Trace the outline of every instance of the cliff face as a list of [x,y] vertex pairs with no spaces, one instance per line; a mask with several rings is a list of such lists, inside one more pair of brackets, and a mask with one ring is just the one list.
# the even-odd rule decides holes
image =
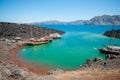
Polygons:
[[56,32],[60,34],[63,34],[65,32],[61,31],[52,29],[40,27],[28,25],[22,24],[10,23],[0,22],[0,38],[10,38],[21,37],[25,39],[27,38],[34,37],[38,37],[38,38],[42,37],[46,35],[48,35],[52,33],[56,33]]
[[87,24],[100,25],[120,25],[120,15],[114,15],[112,16],[108,15],[104,15],[102,16],[97,16],[91,19],[87,22]]

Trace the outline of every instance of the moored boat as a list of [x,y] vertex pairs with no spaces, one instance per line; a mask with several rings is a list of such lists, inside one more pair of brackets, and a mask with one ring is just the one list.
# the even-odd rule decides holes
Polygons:
[[119,55],[120,53],[120,47],[116,46],[108,46],[105,48],[101,48],[97,49],[102,53],[107,54],[112,54]]
[[25,44],[30,45],[36,45],[45,44],[49,42],[49,40],[45,40],[44,38],[44,41],[41,37],[40,39],[30,38],[30,40]]
[[54,33],[49,35],[51,36],[50,37],[54,39],[58,39],[62,37],[61,36],[59,33]]
[[[114,32],[110,34],[113,34],[115,36],[110,37],[109,45],[107,47],[103,48],[99,48],[97,49],[101,52],[99,53],[108,54],[112,54],[119,55],[120,53],[120,46],[114,46],[114,41],[113,40],[116,35],[116,32]],[[113,27],[114,27],[114,26],[113,25]],[[113,28],[112,29],[113,31]]]
[[47,41],[32,41],[30,42],[25,43],[28,45],[34,45],[47,44],[49,42]]

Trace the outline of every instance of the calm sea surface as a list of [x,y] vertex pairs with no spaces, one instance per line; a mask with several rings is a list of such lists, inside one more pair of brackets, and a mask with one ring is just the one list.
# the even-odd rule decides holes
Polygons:
[[[40,25],[43,26],[44,27],[51,28],[59,30],[65,31],[65,34],[61,36],[63,37],[60,39],[53,40],[53,41],[47,44],[34,46],[26,46],[21,49],[18,54],[19,54],[20,58],[21,58],[26,61],[42,65],[53,66],[51,67],[60,68],[66,70],[72,70],[76,69],[86,61],[86,59],[90,58],[92,59],[96,57],[100,57],[104,59],[105,57],[105,55],[100,53],[96,48],[100,48],[105,46],[102,45],[107,45],[109,41],[109,38],[102,35],[106,30],[111,30],[112,26],[98,26],[82,25]],[[113,40],[116,41],[113,43],[120,46],[120,40],[118,39]],[[114,29],[120,29],[120,26],[115,26]],[[38,25],[40,26],[39,24],[36,25]]]

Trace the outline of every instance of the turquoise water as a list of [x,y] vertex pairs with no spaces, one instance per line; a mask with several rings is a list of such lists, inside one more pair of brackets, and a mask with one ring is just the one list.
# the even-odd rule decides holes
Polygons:
[[[65,31],[65,34],[61,36],[63,37],[60,39],[53,40],[53,41],[47,44],[34,46],[26,46],[22,48],[19,52],[19,56],[26,61],[42,65],[53,66],[51,67],[59,68],[67,70],[73,70],[79,68],[79,66],[83,64],[86,60],[86,59],[90,58],[92,59],[96,57],[100,57],[104,59],[105,57],[105,55],[100,53],[96,48],[100,48],[105,46],[102,45],[107,44],[108,44],[109,38],[102,35],[106,30],[111,30],[111,26],[98,26],[80,25],[40,25],[42,26],[50,28],[52,28]],[[120,45],[120,41],[119,39],[115,39],[115,44]],[[115,29],[120,29],[120,26],[116,26]]]

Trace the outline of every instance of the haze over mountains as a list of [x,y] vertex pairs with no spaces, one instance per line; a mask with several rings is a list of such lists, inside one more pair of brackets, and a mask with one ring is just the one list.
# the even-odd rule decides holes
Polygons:
[[69,22],[65,22],[53,20],[49,21],[40,22],[30,23],[33,24],[74,24],[72,25],[76,24],[87,25],[120,25],[120,15],[103,15],[101,16],[96,16],[89,20],[78,20]]

